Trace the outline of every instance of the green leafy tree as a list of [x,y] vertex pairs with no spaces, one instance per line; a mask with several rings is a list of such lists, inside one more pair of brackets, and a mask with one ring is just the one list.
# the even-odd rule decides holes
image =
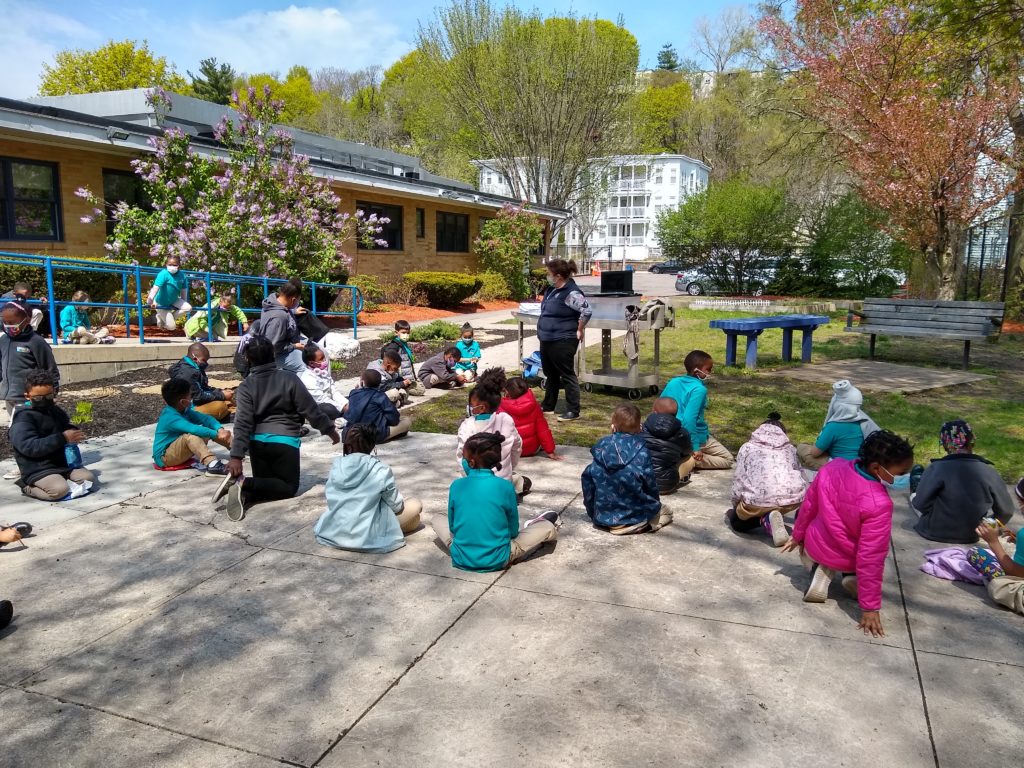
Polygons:
[[671,43],[665,43],[659,52],[657,58],[657,69],[662,71],[677,72],[681,67],[681,63],[677,51]]
[[693,101],[691,87],[684,79],[667,86],[647,88],[637,96],[637,133],[641,150],[648,153],[678,153],[683,151],[686,141],[686,127]]
[[794,230],[799,213],[791,206],[781,188],[757,185],[735,179],[714,185],[691,197],[677,209],[661,213],[657,220],[657,239],[666,256],[679,259],[713,279],[725,290],[739,294],[749,290],[753,285],[764,280],[766,272],[792,247]]
[[287,124],[295,124],[307,119],[318,111],[321,101],[313,87],[312,75],[306,67],[293,66],[282,81],[276,74],[264,73],[242,76],[236,83],[240,104],[247,101],[249,92],[260,94],[269,89],[271,98],[281,103],[280,121]]
[[212,57],[201,60],[198,75],[188,72],[191,82],[193,94],[196,98],[218,104],[226,105],[230,102],[236,77],[236,73],[230,65],[226,63],[218,64],[217,59]]
[[180,93],[188,92],[188,85],[166,58],[153,53],[144,39],[141,44],[131,40],[109,42],[95,50],[64,50],[57,53],[52,64],[44,64],[39,91],[42,96],[57,96],[139,88],[157,88]]
[[530,293],[529,277],[532,260],[531,255],[543,242],[544,228],[538,217],[521,206],[505,205],[496,216],[482,225],[480,236],[474,241],[474,248],[486,270],[502,275],[514,299],[525,299]]

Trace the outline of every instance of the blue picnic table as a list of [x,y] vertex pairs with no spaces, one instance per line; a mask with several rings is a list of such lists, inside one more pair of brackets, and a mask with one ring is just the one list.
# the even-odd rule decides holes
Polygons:
[[726,335],[726,366],[736,366],[737,337],[741,335],[746,337],[746,353],[745,364],[747,368],[753,369],[757,367],[758,338],[766,329],[781,328],[783,332],[782,360],[789,363],[792,359],[793,330],[802,330],[801,362],[810,362],[814,329],[830,322],[829,316],[813,315],[779,315],[775,316],[714,320],[709,323],[709,327],[723,330]]

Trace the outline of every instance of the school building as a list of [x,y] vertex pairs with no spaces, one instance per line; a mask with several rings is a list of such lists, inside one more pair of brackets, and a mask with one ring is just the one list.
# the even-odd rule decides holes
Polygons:
[[[196,153],[214,157],[226,157],[226,150],[214,137],[214,128],[224,116],[238,118],[235,110],[186,96],[172,95],[172,108],[160,116],[147,102],[145,88],[101,93],[16,100],[0,98],[0,250],[77,257],[102,257],[110,223],[82,223],[81,218],[89,214],[92,206],[74,193],[84,186],[112,205],[121,200],[141,202],[141,187],[131,168],[131,160],[153,151],[149,142],[167,127],[185,130]],[[391,219],[379,237],[389,242],[387,248],[364,249],[351,242],[345,249],[353,258],[352,273],[394,278],[413,270],[474,272],[481,271],[472,245],[481,225],[505,204],[519,202],[498,194],[481,192],[464,183],[429,173],[415,157],[281,126],[294,137],[296,152],[308,156],[314,173],[327,180],[340,200],[340,210],[354,213],[358,209]],[[566,211],[540,206],[531,206],[551,232],[554,224],[568,215]]]

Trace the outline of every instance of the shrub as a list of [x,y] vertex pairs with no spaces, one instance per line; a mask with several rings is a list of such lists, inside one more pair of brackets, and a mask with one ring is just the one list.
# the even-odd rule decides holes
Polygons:
[[474,240],[474,248],[487,271],[500,273],[504,278],[513,298],[518,299],[526,298],[530,288],[527,276],[532,254],[543,242],[544,228],[538,216],[521,206],[506,204],[493,219],[486,221],[481,227],[480,236]]
[[381,303],[385,301],[383,289],[379,281],[375,276],[362,274],[350,276],[349,285],[359,288],[365,301],[377,303]]
[[547,286],[547,277],[548,273],[546,268],[534,268],[530,270],[530,284],[531,296],[536,296],[542,293]]
[[[425,325],[411,328],[410,340],[414,342],[424,342],[434,340],[439,340],[454,341],[460,338],[461,334],[461,328],[457,324],[442,320],[435,320]],[[389,338],[394,335],[390,333]]]
[[483,282],[478,276],[459,273],[445,272],[411,272],[405,274],[404,278],[416,289],[423,292],[429,305],[435,307],[448,307],[460,304],[476,292],[481,286]]
[[511,292],[506,280],[500,273],[494,272],[483,272],[477,276],[483,281],[480,288],[472,298],[477,301],[482,302],[504,300],[510,298]]

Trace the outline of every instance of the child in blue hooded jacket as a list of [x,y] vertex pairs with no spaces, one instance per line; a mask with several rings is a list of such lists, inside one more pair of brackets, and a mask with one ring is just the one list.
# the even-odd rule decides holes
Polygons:
[[672,513],[662,507],[653,463],[644,441],[641,437],[641,413],[634,405],[620,405],[613,412],[611,425],[612,434],[600,439],[591,450],[594,461],[583,471],[582,480],[584,503],[588,514],[596,526],[617,535],[637,533],[647,530],[657,530],[672,521]]
[[314,527],[314,535],[320,544],[344,550],[374,553],[388,553],[405,545],[405,535],[419,529],[422,503],[414,499],[404,499],[398,489],[392,469],[372,455],[377,441],[376,429],[371,425],[356,423],[346,429],[343,446],[344,455],[334,460],[326,484],[327,508]]
[[660,396],[676,400],[678,407],[677,418],[690,435],[697,469],[730,469],[735,459],[729,450],[709,434],[705,413],[708,398],[706,382],[711,376],[714,361],[709,354],[700,350],[692,350],[684,360],[685,375],[672,378],[665,387]]

